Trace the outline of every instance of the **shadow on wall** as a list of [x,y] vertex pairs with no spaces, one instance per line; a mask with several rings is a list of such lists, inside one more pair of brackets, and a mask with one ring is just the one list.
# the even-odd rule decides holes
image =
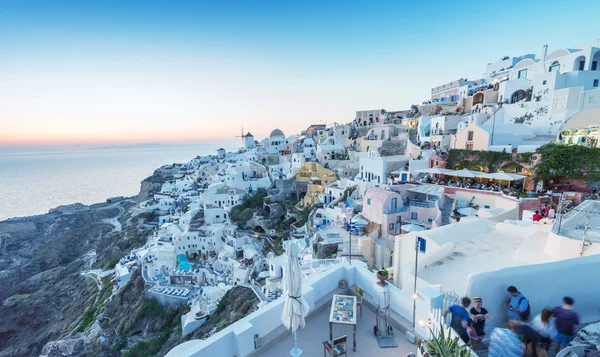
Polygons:
[[467,283],[466,297],[482,297],[484,307],[489,311],[492,318],[490,325],[503,327],[506,315],[506,301],[509,297],[506,288],[511,285],[516,286],[531,303],[531,319],[540,313],[543,308],[561,305],[563,296],[569,296],[575,299],[574,310],[579,314],[582,322],[588,322],[600,320],[600,280],[597,273],[600,269],[600,255],[595,255],[541,264],[512,267],[494,271],[474,274],[469,276]]

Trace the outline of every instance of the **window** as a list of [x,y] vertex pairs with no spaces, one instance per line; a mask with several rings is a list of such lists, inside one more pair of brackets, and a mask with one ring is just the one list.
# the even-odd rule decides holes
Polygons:
[[371,198],[367,199],[367,205],[370,205],[371,203],[371,199],[369,199]]
[[599,83],[599,80],[597,79],[596,78],[593,82],[593,87],[598,87]]
[[558,72],[560,69],[560,64],[558,61],[554,61],[549,68],[549,72]]
[[390,231],[394,230],[394,225],[395,227],[394,223],[390,223],[389,225],[389,229]]
[[589,103],[596,103],[597,101],[597,97],[593,96],[590,96],[589,99]]
[[597,70],[598,61],[593,61],[592,63],[591,70]]
[[518,71],[518,78],[521,79],[521,78],[525,79],[527,76],[527,69],[523,69],[523,70]]
[[585,64],[585,60],[580,60],[578,66],[578,70],[582,71],[583,69],[584,71]]
[[439,161],[435,161],[435,167],[438,167],[439,165]]
[[547,84],[547,80],[544,80],[543,83],[543,85],[546,85]]
[[485,210],[486,209],[490,209],[490,206],[488,205],[484,205]]
[[411,212],[411,219],[413,220],[417,220],[418,216],[417,212]]
[[469,131],[468,134],[467,140],[469,141],[473,141],[474,133],[473,131]]
[[473,144],[471,143],[467,143],[466,146],[466,150],[473,150]]

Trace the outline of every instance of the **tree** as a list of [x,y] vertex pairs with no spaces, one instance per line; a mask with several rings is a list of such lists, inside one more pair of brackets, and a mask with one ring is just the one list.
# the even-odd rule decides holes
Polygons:
[[600,149],[579,145],[564,145],[553,143],[549,143],[538,148],[537,152],[541,154],[541,162],[535,168],[535,176],[536,180],[546,180],[561,177],[585,179],[587,182],[594,181],[600,181]]

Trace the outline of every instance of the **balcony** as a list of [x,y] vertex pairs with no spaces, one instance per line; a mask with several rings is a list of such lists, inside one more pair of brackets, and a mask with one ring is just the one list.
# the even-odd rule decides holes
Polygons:
[[[339,264],[325,272],[304,280],[303,295],[310,307],[309,314],[306,319],[306,327],[298,331],[298,343],[300,348],[304,350],[303,356],[320,356],[323,352],[322,342],[329,339],[329,313],[333,294],[353,295],[355,283],[364,290],[363,316],[357,315],[357,351],[353,352],[350,347],[348,356],[371,356],[376,350],[378,356],[405,356],[409,353],[416,353],[417,347],[406,340],[403,333],[411,328],[413,297],[390,283],[383,288],[376,284],[375,274],[369,271],[359,262],[353,261],[352,265]],[[287,356],[293,345],[291,333],[282,326],[281,317],[285,299],[278,299],[205,340],[193,340],[182,343],[171,350],[167,355],[171,357],[229,356],[250,357],[262,356],[271,357]],[[380,349],[373,333],[373,327],[375,323],[375,309],[379,301],[379,294],[384,290],[390,293],[391,303],[391,324],[394,328],[395,336],[398,348]],[[348,345],[352,346],[352,328],[347,326],[334,325],[333,336],[348,335]],[[349,288],[343,289],[338,287],[339,280],[345,280]],[[426,320],[429,312],[429,304],[425,304],[427,308],[426,313],[422,317],[417,314],[417,318]],[[255,334],[260,338],[261,346],[255,346]]]
[[408,206],[405,206],[401,207],[396,207],[395,209],[389,208],[391,209],[383,209],[383,214],[392,214],[406,212],[408,211],[410,207]]
[[410,202],[410,206],[425,208],[431,208],[435,207],[435,201],[431,201],[411,200]]

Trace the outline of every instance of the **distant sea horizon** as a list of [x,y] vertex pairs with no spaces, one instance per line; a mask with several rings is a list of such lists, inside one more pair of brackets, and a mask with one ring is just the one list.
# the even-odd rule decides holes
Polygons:
[[214,155],[217,149],[222,147],[229,151],[235,150],[242,144],[235,140],[219,142],[210,142],[199,144],[165,144],[115,145],[104,147],[92,147],[68,150],[30,150],[0,151],[0,196],[2,200],[0,207],[0,220],[47,213],[53,207],[76,203],[90,204],[104,202],[110,197],[121,196],[133,196],[138,194],[141,181],[152,174],[161,165],[187,162],[198,156]]

